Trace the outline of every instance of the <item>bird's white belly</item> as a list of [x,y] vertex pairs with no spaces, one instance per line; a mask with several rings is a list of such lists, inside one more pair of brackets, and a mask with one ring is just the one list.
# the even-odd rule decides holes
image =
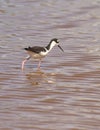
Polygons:
[[45,57],[47,55],[43,53],[44,52],[38,53],[36,53],[28,51],[29,55],[33,58],[36,59],[40,59]]

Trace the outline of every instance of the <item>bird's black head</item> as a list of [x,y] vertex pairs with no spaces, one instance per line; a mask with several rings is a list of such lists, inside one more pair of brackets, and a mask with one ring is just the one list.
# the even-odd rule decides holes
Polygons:
[[52,38],[50,42],[46,47],[46,49],[51,50],[56,44],[63,52],[63,50],[59,44],[59,40],[57,38],[53,38],[53,40]]
[[54,40],[54,42],[59,43],[59,40],[57,38],[53,38],[51,41],[51,44]]
[[56,45],[63,51],[64,51],[59,44],[59,40],[57,38],[53,38],[50,42],[51,46],[55,46]]

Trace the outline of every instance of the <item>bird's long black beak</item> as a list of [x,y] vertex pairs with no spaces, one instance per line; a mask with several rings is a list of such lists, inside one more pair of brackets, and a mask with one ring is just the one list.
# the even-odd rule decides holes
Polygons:
[[59,48],[64,52],[64,50],[60,47],[62,46],[58,45]]

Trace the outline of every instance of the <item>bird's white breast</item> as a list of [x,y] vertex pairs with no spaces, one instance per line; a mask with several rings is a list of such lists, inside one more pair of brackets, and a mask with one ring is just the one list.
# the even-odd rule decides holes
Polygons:
[[46,52],[42,51],[40,53],[41,56],[46,56],[47,55],[49,51],[47,49]]

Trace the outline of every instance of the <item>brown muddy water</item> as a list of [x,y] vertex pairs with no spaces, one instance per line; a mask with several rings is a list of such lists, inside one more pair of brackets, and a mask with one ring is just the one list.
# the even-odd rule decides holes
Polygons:
[[[100,130],[100,0],[43,0],[0,0],[0,130]],[[23,73],[21,70],[21,62],[27,55],[23,48],[29,46],[33,46],[38,45],[43,46],[47,45],[50,40],[55,37],[59,39],[62,47],[64,49],[64,53],[60,51],[58,47],[53,48],[53,49],[49,54],[42,62],[41,71],[37,71],[37,62],[33,60],[29,60],[25,65],[25,69]]]

